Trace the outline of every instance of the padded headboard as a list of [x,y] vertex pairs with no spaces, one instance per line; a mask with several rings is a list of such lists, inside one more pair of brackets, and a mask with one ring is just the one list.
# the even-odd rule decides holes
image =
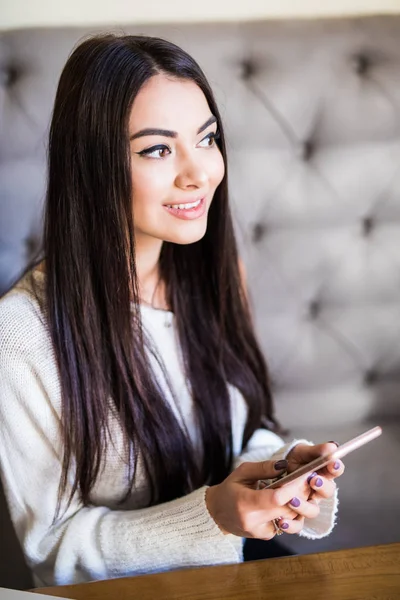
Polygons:
[[[340,20],[147,26],[124,26],[118,32],[154,34],[175,41],[193,54],[208,75],[220,104],[228,139],[231,195],[243,259],[246,264],[257,329],[270,366],[279,416],[286,425],[323,422],[338,425],[374,416],[399,414],[400,368],[399,320],[400,316],[400,16]],[[0,291],[4,291],[20,273],[40,244],[46,172],[45,157],[47,131],[58,77],[70,50],[89,31],[63,28],[8,31],[0,37]]]

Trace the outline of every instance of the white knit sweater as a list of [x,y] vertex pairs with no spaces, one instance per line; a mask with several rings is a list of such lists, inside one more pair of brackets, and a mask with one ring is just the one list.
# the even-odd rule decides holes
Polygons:
[[[29,278],[25,277],[0,302],[0,448],[1,476],[14,526],[37,585],[64,584],[193,566],[233,563],[242,561],[242,539],[233,535],[223,535],[207,510],[205,503],[205,486],[182,498],[148,508],[148,487],[139,457],[137,482],[128,500],[121,505],[120,500],[126,492],[128,470],[123,458],[123,443],[121,429],[116,419],[110,414],[111,439],[100,476],[91,495],[91,505],[84,508],[76,495],[61,521],[52,526],[61,471],[62,449],[59,430],[61,407],[59,379],[54,356],[44,317],[32,292]],[[178,401],[176,406],[166,387],[165,392],[178,418],[183,420],[194,443],[200,449],[190,394],[185,381],[175,327],[173,314],[142,306],[143,323],[163,359]],[[240,454],[242,437],[246,418],[246,405],[240,393],[231,387],[232,429],[236,466],[241,462],[283,458],[300,439],[286,445],[276,434],[260,429],[254,433],[244,453]],[[318,538],[328,534],[333,527],[337,505],[336,496],[322,502],[320,517],[308,522],[301,535],[311,538]],[[153,361],[155,376],[165,383],[157,364]],[[41,288],[44,276],[36,271],[35,280]]]

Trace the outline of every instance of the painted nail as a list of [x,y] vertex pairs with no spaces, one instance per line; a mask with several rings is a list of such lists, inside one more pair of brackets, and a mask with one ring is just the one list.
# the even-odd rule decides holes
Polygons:
[[326,443],[333,443],[338,447],[339,447],[339,443],[333,440],[330,441]]
[[290,502],[290,503],[293,507],[297,507],[296,508],[300,506],[300,500],[296,497],[294,497]]
[[319,477],[318,477],[315,482],[315,486],[318,487],[322,487],[323,483],[323,480]]
[[334,469],[337,470],[339,469],[341,465],[339,461],[335,461],[335,462],[333,466]]
[[280,524],[280,528],[284,530],[288,529],[289,528],[289,524],[286,522],[284,522]]
[[314,472],[310,474],[307,479],[307,482],[310,483],[311,479],[317,475],[317,474],[318,473]]
[[277,461],[274,465],[274,469],[277,470],[282,470],[287,469],[288,465],[288,461],[284,459]]

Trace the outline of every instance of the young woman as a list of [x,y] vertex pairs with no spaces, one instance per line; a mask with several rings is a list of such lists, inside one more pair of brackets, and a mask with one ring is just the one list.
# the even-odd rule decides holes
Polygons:
[[276,491],[257,489],[258,480],[274,477],[336,447],[333,442],[315,446],[301,439],[285,445],[277,434],[265,363],[255,338],[229,210],[225,146],[221,118],[208,83],[196,62],[176,45],[156,38],[106,35],[87,40],[74,50],[62,73],[56,97],[49,139],[49,169],[43,251],[39,260],[0,302],[0,449],[2,478],[14,526],[38,585],[63,584],[197,565],[241,562],[243,537],[269,540],[282,531],[317,538],[330,533],[337,505],[334,479],[344,471],[340,460],[312,478],[302,478]]

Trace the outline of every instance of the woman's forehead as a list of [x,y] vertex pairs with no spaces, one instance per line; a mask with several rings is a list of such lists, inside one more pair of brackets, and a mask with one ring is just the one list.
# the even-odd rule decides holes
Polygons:
[[209,118],[211,112],[204,94],[195,82],[188,80],[173,78],[163,74],[158,74],[146,82],[137,95],[132,106],[130,118],[130,129],[132,134],[136,129],[148,128],[160,128],[178,131],[184,129],[196,129]]

